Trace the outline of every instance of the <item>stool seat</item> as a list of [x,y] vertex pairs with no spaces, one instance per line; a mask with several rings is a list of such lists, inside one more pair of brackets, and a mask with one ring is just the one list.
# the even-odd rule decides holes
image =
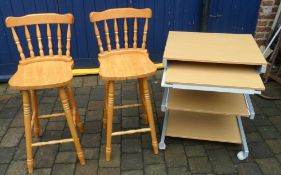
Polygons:
[[121,51],[112,51],[109,53],[99,57],[100,65],[100,70],[99,74],[103,80],[125,80],[143,78],[150,76],[155,74],[157,68],[150,59],[147,53],[142,50],[131,50],[121,49]]
[[21,90],[31,90],[38,89],[55,88],[64,86],[68,84],[72,81],[73,76],[72,71],[73,60],[69,57],[68,58],[60,57],[59,58],[55,56],[55,57],[38,58],[28,59],[20,62],[17,72],[13,75],[9,81],[9,85],[12,89]]

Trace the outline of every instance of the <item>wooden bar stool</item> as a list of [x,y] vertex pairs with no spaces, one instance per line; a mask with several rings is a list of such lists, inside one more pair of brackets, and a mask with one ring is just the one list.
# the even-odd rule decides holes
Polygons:
[[[8,17],[6,20],[7,27],[11,28],[13,37],[20,55],[21,60],[19,63],[17,72],[13,75],[9,81],[9,86],[13,89],[20,90],[23,97],[23,108],[26,145],[28,173],[33,172],[33,164],[32,147],[48,145],[54,144],[74,142],[77,153],[77,155],[81,165],[85,164],[84,154],[81,147],[75,126],[76,124],[81,132],[84,132],[83,124],[81,121],[71,88],[71,83],[73,78],[72,71],[73,61],[70,55],[71,25],[74,21],[73,14],[67,14],[63,15],[52,13],[47,14],[35,14],[19,17]],[[39,137],[40,132],[39,125],[39,119],[45,119],[53,117],[60,117],[65,115],[72,137],[73,138],[59,140],[55,140],[43,142],[32,143],[32,130],[34,127],[34,133],[36,137]],[[45,115],[38,116],[38,108],[36,91],[40,89],[56,88],[57,87],[64,111],[64,113]],[[23,27],[29,51],[29,57],[26,57],[23,50],[18,36],[15,27]],[[35,56],[31,39],[32,34],[29,30],[31,26],[35,26],[35,30],[39,51],[39,56]],[[44,54],[41,34],[40,27],[46,27],[48,44],[48,54]],[[66,44],[66,54],[62,55],[62,35],[61,24],[67,25]],[[57,40],[57,54],[54,53],[52,39],[51,24],[56,26]],[[31,93],[32,109],[32,115],[30,112],[30,95]],[[72,108],[72,112],[68,100],[70,100]]]
[[[158,146],[152,109],[147,77],[154,75],[157,69],[156,67],[150,59],[146,47],[146,42],[148,26],[148,20],[153,15],[150,9],[121,8],[119,9],[112,9],[99,12],[94,12],[90,13],[90,21],[93,23],[99,49],[99,53],[98,57],[100,64],[100,69],[99,74],[104,81],[106,81],[105,86],[105,102],[103,122],[104,126],[106,129],[106,160],[109,161],[111,157],[111,146],[112,136],[145,132],[151,132],[152,144],[155,154],[158,154]],[[148,120],[149,128],[136,129],[136,130],[121,131],[112,133],[112,126],[113,110],[132,107],[137,107],[142,105],[144,113],[144,122]],[[138,79],[140,92],[141,96],[142,104],[136,104],[120,106],[114,106],[114,82],[117,80],[130,80],[133,79]],[[141,47],[138,47],[137,37],[138,38],[138,20],[144,20],[142,41]],[[129,46],[128,41],[128,23],[130,17],[133,21],[133,40],[132,47]],[[119,41],[118,23],[123,23],[124,35],[124,48],[121,48]],[[99,23],[103,24],[107,49],[107,51],[104,50],[98,24]],[[115,36],[115,48],[112,48],[110,39],[109,22],[112,22],[114,31],[113,35]]]

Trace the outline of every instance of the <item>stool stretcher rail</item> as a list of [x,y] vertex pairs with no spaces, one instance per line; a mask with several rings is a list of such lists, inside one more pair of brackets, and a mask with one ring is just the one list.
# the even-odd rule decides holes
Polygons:
[[42,115],[38,116],[39,119],[45,119],[55,117],[62,117],[66,115],[63,113],[54,113],[56,114],[52,114]]
[[115,106],[114,105],[114,109],[121,109],[128,108],[139,107],[143,105],[141,104],[131,104],[129,105]]
[[132,134],[145,132],[149,132],[152,130],[149,128],[143,128],[141,129],[132,130],[124,131],[120,131],[112,133],[112,136],[117,136],[121,135]]
[[55,140],[51,141],[41,142],[34,143],[33,142],[32,147],[43,146],[55,144],[59,144],[72,142],[75,141],[71,138],[69,139]]

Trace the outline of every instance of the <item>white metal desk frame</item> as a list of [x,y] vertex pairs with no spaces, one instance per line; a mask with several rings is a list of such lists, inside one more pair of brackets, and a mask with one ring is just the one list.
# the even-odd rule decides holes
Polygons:
[[[166,132],[168,121],[168,106],[169,90],[170,88],[181,89],[191,90],[210,91],[221,92],[238,93],[243,94],[248,109],[249,117],[252,121],[254,119],[255,115],[254,109],[250,98],[249,94],[261,94],[261,91],[258,91],[250,89],[228,88],[217,87],[205,86],[187,85],[179,84],[169,84],[165,83],[165,80],[167,68],[167,60],[163,59],[164,70],[162,79],[161,84],[161,86],[165,88],[164,91],[161,108],[161,111],[165,113],[162,130],[160,143],[159,144],[159,149],[164,150],[166,147],[165,140]],[[242,141],[242,151],[238,152],[237,156],[239,160],[243,160],[247,158],[249,154],[249,151],[245,134],[243,127],[242,121],[240,116],[236,116],[239,128]],[[262,73],[266,71],[265,70],[264,66],[262,66],[258,69],[258,73]]]

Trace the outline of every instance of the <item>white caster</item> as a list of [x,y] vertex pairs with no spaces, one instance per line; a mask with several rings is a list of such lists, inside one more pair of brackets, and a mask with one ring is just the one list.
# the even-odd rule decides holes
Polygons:
[[165,150],[166,148],[166,144],[164,142],[160,142],[159,145],[159,149],[161,150]]
[[248,156],[246,152],[242,151],[241,151],[237,153],[237,158],[240,160],[245,160]]

